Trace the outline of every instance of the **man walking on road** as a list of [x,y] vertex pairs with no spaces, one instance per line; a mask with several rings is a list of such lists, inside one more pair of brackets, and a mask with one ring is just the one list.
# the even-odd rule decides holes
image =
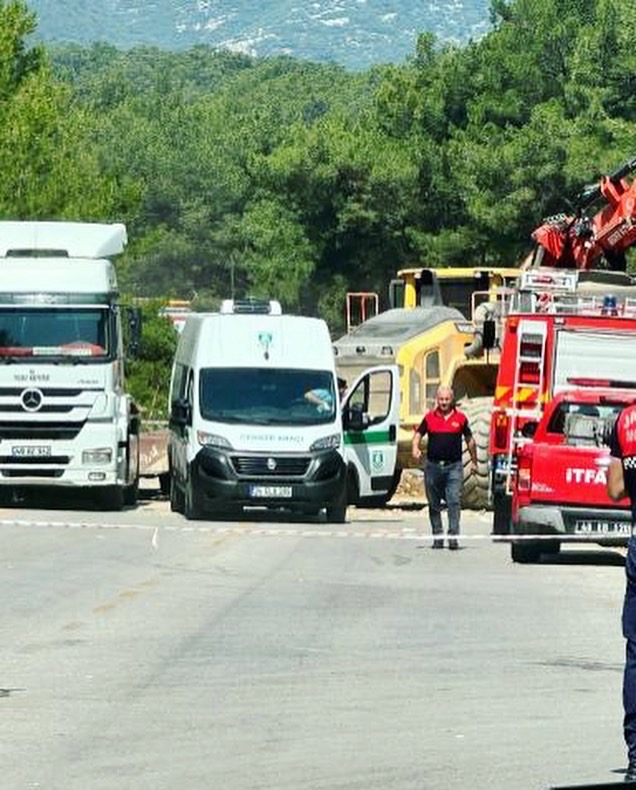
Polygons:
[[477,468],[476,446],[466,416],[455,407],[453,391],[450,387],[442,386],[437,391],[435,408],[427,412],[414,434],[412,445],[412,457],[418,462],[423,454],[420,446],[423,435],[428,436],[424,478],[431,528],[434,538],[432,548],[437,549],[443,548],[443,531],[441,513],[442,501],[445,501],[448,513],[448,548],[455,551],[458,547],[457,537],[460,529],[461,497],[463,483],[462,436],[465,439],[471,460],[471,474],[476,474]]
[[625,567],[626,571],[626,586],[622,616],[622,624],[623,634],[626,640],[626,656],[623,679],[623,702],[624,712],[623,729],[628,755],[628,766],[624,781],[636,783],[636,538],[633,533],[636,522],[636,404],[632,404],[621,412],[615,424],[610,442],[610,452],[611,456],[607,480],[607,492],[615,502],[626,496],[630,498],[632,513],[632,535],[629,541]]

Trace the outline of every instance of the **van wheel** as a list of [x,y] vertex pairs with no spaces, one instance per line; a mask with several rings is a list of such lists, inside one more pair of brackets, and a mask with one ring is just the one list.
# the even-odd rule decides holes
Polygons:
[[347,490],[345,485],[335,501],[326,508],[326,513],[327,521],[331,523],[344,523],[346,519],[347,503]]
[[179,488],[175,479],[171,478],[169,482],[170,504],[170,508],[172,512],[183,513],[184,509],[184,499],[182,491]]
[[184,494],[184,505],[183,512],[187,520],[196,520],[202,518],[202,510],[199,493],[193,481],[189,478],[186,483]]
[[538,562],[542,552],[541,543],[525,542],[523,543],[511,543],[511,560],[516,563],[528,564]]

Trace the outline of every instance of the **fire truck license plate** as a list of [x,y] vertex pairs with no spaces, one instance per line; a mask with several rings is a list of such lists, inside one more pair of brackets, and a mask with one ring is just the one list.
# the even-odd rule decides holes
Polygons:
[[15,457],[47,457],[51,455],[51,446],[12,446],[12,455]]
[[292,498],[292,486],[277,486],[255,485],[251,485],[249,491],[251,497],[258,498]]
[[598,520],[575,520],[574,531],[578,534],[608,534],[626,536],[631,535],[631,526],[629,522]]

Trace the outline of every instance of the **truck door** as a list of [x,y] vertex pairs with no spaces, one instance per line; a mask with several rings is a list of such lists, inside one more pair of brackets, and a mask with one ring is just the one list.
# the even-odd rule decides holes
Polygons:
[[393,493],[398,449],[397,441],[400,402],[398,369],[396,365],[374,367],[363,372],[348,389],[342,405],[343,417],[345,460],[355,475],[358,488],[358,498],[362,502],[366,499],[387,501]]

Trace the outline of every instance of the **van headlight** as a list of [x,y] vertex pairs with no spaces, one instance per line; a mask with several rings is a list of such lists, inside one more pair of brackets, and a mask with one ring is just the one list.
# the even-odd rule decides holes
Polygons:
[[315,441],[310,447],[310,451],[324,450],[329,449],[339,449],[341,442],[341,435],[337,433],[322,438]]
[[197,433],[197,440],[200,445],[208,447],[215,447],[221,449],[233,449],[231,444],[225,437],[199,430]]

